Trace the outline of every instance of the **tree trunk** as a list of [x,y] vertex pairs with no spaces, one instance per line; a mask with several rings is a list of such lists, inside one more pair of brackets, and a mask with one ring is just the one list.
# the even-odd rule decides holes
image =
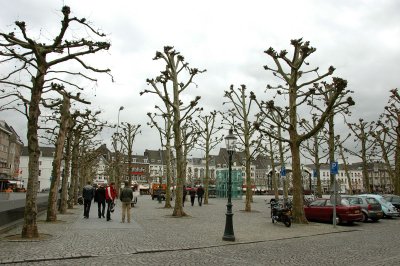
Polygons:
[[340,143],[339,148],[340,149],[339,151],[342,158],[342,160],[344,165],[345,175],[346,175],[349,188],[349,194],[352,195],[353,193],[353,189],[349,172],[348,167],[348,165],[346,159],[344,155],[343,147]]
[[77,132],[75,132],[74,135],[72,148],[71,167],[71,178],[73,178],[73,181],[70,188],[72,191],[72,196],[70,200],[71,200],[72,205],[77,205],[78,203],[78,192],[79,194],[78,187],[80,186],[79,171],[78,163],[79,157],[79,150],[80,134]]
[[24,223],[21,234],[21,238],[37,238],[39,235],[37,225],[37,195],[38,185],[39,163],[40,151],[38,137],[38,121],[40,114],[40,102],[44,81],[44,76],[46,72],[45,68],[39,66],[38,73],[35,79],[33,79],[33,85],[31,91],[31,99],[29,105],[29,112],[27,136],[29,156],[28,171],[28,179],[24,217]]
[[173,98],[174,96],[173,105],[173,125],[174,139],[174,143],[176,154],[177,185],[175,203],[174,209],[172,215],[180,217],[187,215],[183,210],[182,201],[183,203],[183,183],[185,179],[184,173],[184,169],[185,165],[183,152],[182,139],[181,122],[180,108],[179,89],[176,70],[174,65],[171,65],[173,74],[172,73],[173,91]]
[[[55,153],[53,162],[52,177],[50,191],[48,200],[47,217],[46,221],[48,222],[57,220],[57,199],[59,187],[61,176],[61,165],[63,154],[67,128],[68,128],[70,102],[68,97],[64,96],[63,104],[60,109],[61,113],[61,119],[59,132],[57,138],[55,145]],[[60,201],[61,204],[61,198]]]
[[[209,149],[210,148],[206,148],[206,156],[205,154],[206,166],[205,171],[206,171],[205,175],[204,184],[204,204],[207,205],[208,203],[209,194],[208,196],[209,189],[209,179],[210,181],[209,172],[209,162],[210,160]],[[207,143],[206,146],[207,147]],[[207,140],[208,142],[208,139]]]
[[65,214],[67,213],[68,203],[68,194],[69,190],[68,185],[68,180],[70,175],[70,171],[71,143],[71,131],[69,131],[68,133],[67,131],[67,136],[65,150],[65,157],[64,163],[65,161],[64,171],[62,176],[61,201],[60,212],[61,214]]
[[292,169],[293,191],[293,217],[295,223],[309,223],[305,217],[304,208],[303,196],[302,183],[301,173],[300,158],[300,148],[299,144],[291,144],[292,164]]

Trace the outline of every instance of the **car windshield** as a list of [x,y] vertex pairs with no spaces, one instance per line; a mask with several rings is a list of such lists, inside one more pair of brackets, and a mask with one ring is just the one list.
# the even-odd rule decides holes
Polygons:
[[388,202],[382,197],[378,199],[379,202],[383,204],[388,204]]
[[353,205],[356,204],[362,204],[362,199],[357,197],[349,197],[344,199],[347,199],[349,203]]
[[346,206],[347,206],[351,205],[349,201],[350,200],[344,199],[341,200],[341,205]]
[[[341,200],[340,204],[337,205],[345,206],[349,206],[351,205],[347,199],[341,199]],[[333,204],[329,201],[331,200],[327,200],[326,202],[326,206],[333,206]]]
[[372,198],[366,198],[367,203],[370,204],[379,204],[379,203],[376,199]]

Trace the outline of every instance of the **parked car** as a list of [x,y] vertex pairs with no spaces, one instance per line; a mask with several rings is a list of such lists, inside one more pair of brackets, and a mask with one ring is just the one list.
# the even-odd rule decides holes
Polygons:
[[[306,218],[311,221],[332,222],[333,220],[333,206],[329,199],[317,199],[307,204],[304,208]],[[360,206],[351,205],[346,199],[342,199],[339,205],[336,206],[336,223],[339,224],[347,223],[351,224],[351,223],[363,220],[363,216],[362,211]]]
[[382,218],[383,217],[383,213],[381,205],[375,198],[363,196],[342,196],[341,195],[342,199],[347,199],[351,205],[356,205],[361,207],[362,209],[363,218],[363,222],[367,222],[370,219],[375,222]]
[[385,200],[383,196],[382,195],[372,194],[362,194],[359,196],[365,196],[375,198],[381,205],[384,217],[392,217],[399,216],[399,212],[393,204]]
[[391,195],[384,195],[384,199],[389,202],[397,208],[398,212],[400,212],[400,196],[396,195],[395,195],[389,194]]

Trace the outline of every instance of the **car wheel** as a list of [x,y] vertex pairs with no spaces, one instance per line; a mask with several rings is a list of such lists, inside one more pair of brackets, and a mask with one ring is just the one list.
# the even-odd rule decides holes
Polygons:
[[368,221],[368,215],[365,213],[363,213],[363,220],[362,220],[364,223]]
[[380,219],[375,218],[370,219],[374,222],[376,222]]

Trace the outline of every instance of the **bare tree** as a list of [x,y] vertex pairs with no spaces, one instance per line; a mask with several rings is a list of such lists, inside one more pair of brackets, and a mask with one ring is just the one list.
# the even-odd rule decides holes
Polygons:
[[[323,152],[321,155],[321,150],[327,143],[327,139],[325,136],[327,135],[327,131],[321,130],[310,138],[302,143],[301,146],[310,156],[304,153],[302,155],[312,161],[315,167],[316,176],[317,182],[316,193],[317,197],[322,197],[322,189],[320,172],[321,166],[321,161],[323,158],[328,156],[328,154]],[[304,120],[300,121],[300,126],[307,130],[311,130],[314,126],[315,128],[318,118],[317,116],[312,116],[312,125],[310,125],[308,121]]]
[[368,165],[369,159],[368,152],[372,149],[375,144],[372,137],[371,139],[371,133],[370,133],[374,126],[375,122],[366,122],[361,117],[357,123],[347,123],[348,127],[353,132],[355,139],[356,146],[361,145],[357,151],[353,151],[350,149],[345,148],[345,150],[354,156],[360,158],[362,162],[363,182],[364,189],[367,193],[371,192],[371,188],[370,183],[368,172]]
[[58,120],[59,126],[52,129],[48,129],[47,132],[55,134],[54,130],[58,129],[57,136],[55,140],[55,148],[54,157],[52,165],[52,176],[49,195],[47,213],[46,221],[48,222],[57,221],[57,197],[59,188],[59,184],[61,179],[61,164],[63,156],[64,146],[69,125],[70,121],[70,114],[71,100],[75,100],[83,103],[90,104],[76,96],[74,96],[64,90],[64,87],[57,84],[52,84],[53,90],[55,90],[62,95],[63,99],[55,100],[51,100],[50,104],[45,101],[43,103],[45,107],[52,108],[59,105],[59,111],[58,109],[59,116]]
[[198,132],[199,132],[198,137],[198,143],[197,147],[205,152],[205,162],[206,164],[205,169],[204,188],[205,193],[204,198],[204,204],[208,204],[208,199],[209,195],[208,195],[210,176],[210,163],[211,159],[210,152],[222,141],[224,136],[216,136],[222,129],[222,127],[218,127],[215,125],[216,121],[217,113],[216,111],[211,111],[209,115],[200,115],[194,122]]
[[141,125],[139,124],[136,125],[125,122],[121,122],[121,133],[117,136],[119,139],[122,145],[126,151],[127,152],[128,166],[127,168],[128,172],[127,174],[129,182],[133,181],[132,180],[132,172],[133,150],[133,146],[135,139],[136,136],[141,133],[140,129]]
[[[22,238],[35,238],[39,236],[37,225],[37,196],[38,164],[40,152],[38,140],[38,121],[40,114],[40,102],[43,94],[51,90],[50,82],[68,84],[77,89],[84,89],[71,83],[65,79],[61,79],[59,75],[80,77],[92,81],[97,81],[90,77],[83,71],[60,70],[56,67],[67,62],[77,62],[80,67],[91,72],[98,72],[109,73],[109,69],[100,70],[88,65],[81,58],[82,56],[99,52],[103,50],[108,50],[110,46],[109,42],[88,40],[84,38],[77,40],[66,40],[66,34],[71,24],[76,24],[98,37],[105,36],[92,28],[85,20],[70,16],[70,8],[65,5],[62,9],[63,18],[58,36],[46,40],[52,40],[51,44],[29,37],[25,22],[19,21],[15,22],[20,34],[14,32],[6,33],[0,33],[0,63],[12,65],[12,70],[0,78],[0,83],[6,85],[7,92],[6,96],[15,99],[19,99],[22,103],[22,107],[28,121],[28,128],[27,133],[29,156],[29,172],[24,219],[24,223],[21,234]],[[28,91],[30,98],[24,97]],[[15,109],[19,110],[18,105]]]
[[335,138],[335,146],[339,147],[339,154],[343,162],[345,174],[349,188],[348,194],[352,195],[353,193],[353,188],[350,176],[348,164],[347,159],[344,152],[344,144],[347,139],[352,135],[350,133],[347,137],[342,140],[341,139],[340,135],[337,135]]
[[[166,191],[165,208],[171,208],[171,191],[170,189],[172,184],[171,180],[172,174],[172,155],[171,157],[172,151],[171,143],[172,137],[172,120],[171,107],[168,105],[166,105],[166,111],[164,111],[157,106],[155,108],[160,110],[161,114],[153,113],[147,113],[147,115],[151,121],[151,122],[147,124],[151,126],[149,127],[154,127],[158,130],[160,137],[161,146],[162,154],[164,154],[163,149],[164,145],[166,149],[165,158],[163,162],[166,166]],[[162,119],[163,125],[162,127],[156,120],[157,117]],[[165,145],[163,144],[165,138]]]
[[399,108],[400,100],[400,96],[397,89],[393,89],[389,91],[391,94],[384,112],[381,116],[374,129],[370,132],[372,137],[376,140],[376,144],[380,149],[381,158],[384,160],[386,168],[390,176],[391,182],[394,187],[394,193],[400,196],[400,106]]
[[[182,196],[183,189],[185,166],[181,127],[184,120],[192,113],[201,97],[197,96],[188,104],[185,106],[181,99],[181,94],[193,84],[193,78],[198,74],[205,72],[195,68],[189,68],[188,63],[184,62],[184,57],[182,56],[170,46],[165,46],[163,52],[156,52],[155,60],[162,60],[166,63],[165,70],[160,73],[162,74],[154,79],[147,79],[148,84],[150,85],[152,89],[141,92],[141,95],[145,93],[150,93],[158,95],[165,104],[171,106],[173,126],[172,124],[174,135],[174,144],[176,155],[177,185],[173,216],[186,216],[186,214],[183,210],[182,202],[183,198]],[[188,79],[184,82],[180,80],[180,74],[188,76]],[[168,88],[168,82],[172,83],[172,88]]]
[[[310,47],[309,42],[303,42],[302,39],[297,39],[290,42],[293,47],[293,55],[291,59],[287,57],[288,52],[285,49],[278,53],[273,48],[269,48],[265,53],[271,58],[275,65],[275,69],[265,65],[266,70],[272,71],[273,75],[283,81],[285,85],[279,85],[275,87],[268,85],[268,89],[272,91],[275,90],[279,96],[283,96],[288,101],[286,107],[282,108],[288,115],[288,119],[281,121],[280,124],[288,135],[288,137],[278,137],[270,132],[271,126],[276,126],[278,123],[270,113],[274,111],[278,112],[277,105],[274,100],[259,102],[253,92],[252,99],[256,101],[261,111],[268,119],[262,124],[256,124],[255,127],[265,134],[280,141],[287,142],[290,147],[292,159],[293,197],[293,213],[294,221],[298,223],[307,223],[304,213],[303,204],[303,195],[301,183],[300,148],[300,144],[314,135],[321,129],[332,111],[342,105],[352,105],[354,103],[350,97],[343,101],[339,101],[341,95],[348,93],[345,89],[348,83],[344,80],[339,78],[333,78],[332,86],[319,86],[318,82],[333,74],[334,68],[330,66],[327,72],[321,75],[318,74],[318,68],[307,70],[302,70],[303,65],[309,65],[305,60],[317,49]],[[320,119],[316,125],[309,131],[305,132],[299,131],[299,119],[301,112],[308,109],[308,112],[317,112],[315,99],[321,97],[325,99],[324,95],[329,95],[329,99],[325,101],[326,108],[319,115]],[[312,75],[308,80],[304,79]],[[305,89],[313,84],[311,88]],[[312,76],[313,72],[316,76]]]
[[234,131],[238,138],[238,144],[242,145],[245,155],[246,189],[246,194],[245,211],[251,212],[252,193],[251,170],[251,163],[260,149],[261,145],[259,139],[259,133],[253,125],[253,123],[259,123],[259,116],[255,116],[253,122],[251,119],[252,111],[252,102],[246,92],[247,89],[245,85],[241,85],[236,91],[231,84],[230,90],[225,92],[224,98],[225,96],[229,101],[224,103],[224,104],[228,103],[234,107],[226,112],[228,113],[221,113],[224,119],[223,123],[227,123]]

